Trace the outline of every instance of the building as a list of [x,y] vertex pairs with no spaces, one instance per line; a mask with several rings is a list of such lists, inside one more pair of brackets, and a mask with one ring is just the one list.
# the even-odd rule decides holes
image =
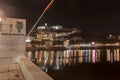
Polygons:
[[[83,39],[80,37],[82,36],[76,36],[76,34],[80,34],[81,31],[76,28],[68,29],[70,28],[65,28],[62,26],[61,25],[51,26],[50,27],[46,24],[43,26],[38,26],[37,30],[35,31],[37,32],[33,32],[32,35],[36,35],[34,37],[33,43],[34,42],[42,43],[38,45],[47,46],[45,45],[49,46],[47,45],[51,46],[58,45],[67,46],[64,44],[67,44],[68,47],[68,45],[71,41],[75,41]],[[69,41],[69,43],[66,43],[67,42]]]

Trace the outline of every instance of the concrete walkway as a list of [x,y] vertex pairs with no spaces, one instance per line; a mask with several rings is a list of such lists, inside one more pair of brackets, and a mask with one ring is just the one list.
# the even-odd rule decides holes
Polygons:
[[10,64],[6,65],[0,65],[0,80],[25,80],[21,71],[19,64]]

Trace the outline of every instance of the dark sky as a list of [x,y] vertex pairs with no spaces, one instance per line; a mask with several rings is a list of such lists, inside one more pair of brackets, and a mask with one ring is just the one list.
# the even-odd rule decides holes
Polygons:
[[[64,27],[70,28],[73,27],[78,27],[82,30],[90,30],[97,34],[112,33],[119,33],[120,31],[120,1],[114,0],[55,0],[55,1],[51,8],[48,10],[39,23],[39,25],[44,25],[47,21],[48,25],[61,25]],[[51,1],[49,0],[0,0],[0,16],[4,16],[3,15],[8,17],[25,18],[27,21],[27,33],[41,14],[46,5]]]

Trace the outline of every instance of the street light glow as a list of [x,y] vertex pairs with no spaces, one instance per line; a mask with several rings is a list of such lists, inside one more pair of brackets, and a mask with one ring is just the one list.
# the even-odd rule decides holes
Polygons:
[[0,23],[2,20],[2,18],[0,18]]

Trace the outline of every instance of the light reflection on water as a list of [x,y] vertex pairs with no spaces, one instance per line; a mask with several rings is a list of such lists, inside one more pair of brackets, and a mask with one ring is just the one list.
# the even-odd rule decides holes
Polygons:
[[27,55],[26,55],[30,60],[34,62],[42,69],[47,72],[49,68],[52,68],[54,70],[61,70],[66,66],[70,66],[80,63],[93,63],[93,64],[97,63],[106,62],[110,63],[119,62],[120,60],[120,52],[119,54],[120,50],[118,49],[107,49],[101,50],[103,49],[99,50],[101,49],[90,49],[88,50],[71,50],[55,51],[27,51]]

